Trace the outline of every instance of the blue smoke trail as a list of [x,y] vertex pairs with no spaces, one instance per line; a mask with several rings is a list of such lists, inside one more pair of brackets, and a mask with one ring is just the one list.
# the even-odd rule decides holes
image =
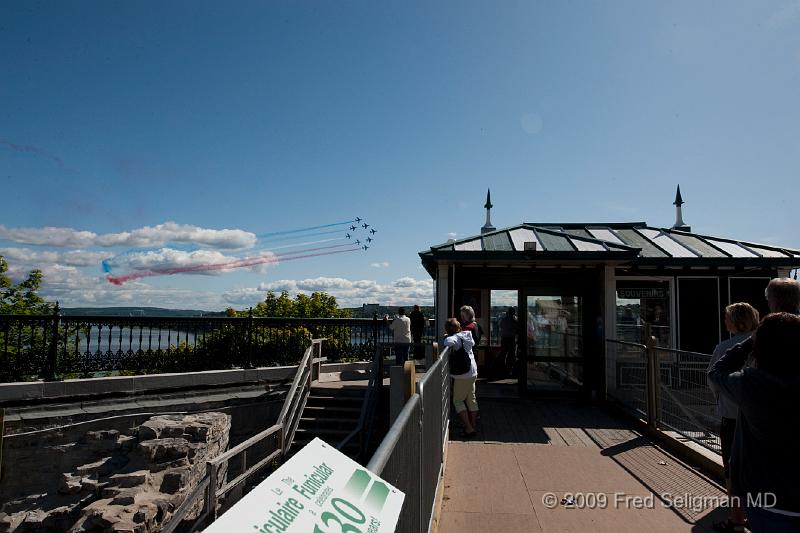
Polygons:
[[299,233],[313,230],[333,227],[345,225],[354,223],[354,220],[349,220],[347,221],[339,222],[315,226],[291,230],[287,230],[274,232],[267,232],[257,236],[258,239],[267,238],[273,236],[283,235],[295,233]]
[[259,237],[259,243],[272,242],[278,242],[299,239],[324,235],[338,234],[342,234],[345,230],[341,229],[337,229],[333,230],[320,231],[309,233],[305,233],[294,235],[280,236],[264,238]]
[[336,241],[343,240],[346,238],[344,237],[334,237],[325,239],[295,243],[289,244],[285,244],[278,246],[271,246],[271,242],[260,246],[258,245],[253,248],[247,250],[248,253],[255,250],[276,250],[288,248],[302,247],[317,244]]

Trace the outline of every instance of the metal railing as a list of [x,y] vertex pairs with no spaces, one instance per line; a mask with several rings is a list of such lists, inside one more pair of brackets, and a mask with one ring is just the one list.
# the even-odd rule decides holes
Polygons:
[[[57,307],[53,315],[0,315],[0,382],[102,377],[109,375],[132,375],[288,365],[296,365],[310,338],[327,338],[326,353],[331,361],[348,360],[370,360],[378,343],[392,343],[392,333],[378,318],[290,318],[256,317],[251,313],[245,317],[167,317],[61,316]],[[435,321],[429,319],[422,340],[432,342],[435,337]]]
[[716,453],[721,453],[719,434],[719,420],[716,410],[716,400],[708,385],[706,374],[712,355],[657,346],[652,342],[646,344],[606,339],[607,382],[607,395],[635,414],[643,416],[650,427],[670,430]]
[[428,368],[419,383],[417,392],[407,402],[366,467],[405,493],[405,498],[396,531],[414,533],[429,532],[439,481],[442,475],[444,448],[446,444],[449,418],[450,379],[448,365],[448,350],[445,350],[434,364]]
[[[319,366],[324,359],[322,355],[322,342],[327,339],[313,339],[303,355],[277,421],[270,427],[208,461],[206,467],[206,475],[180,506],[162,529],[166,533],[171,533],[179,527],[193,531],[207,523],[212,522],[246,493],[247,487],[260,481],[277,468],[292,446],[295,432],[310,393],[313,382],[319,378]],[[202,510],[189,526],[183,522],[197,508],[202,500]]]
[[375,350],[371,366],[366,393],[361,408],[357,425],[344,439],[337,444],[337,449],[341,451],[357,438],[359,448],[358,459],[362,464],[365,460],[371,438],[374,420],[383,387],[384,371],[384,351],[379,344]]

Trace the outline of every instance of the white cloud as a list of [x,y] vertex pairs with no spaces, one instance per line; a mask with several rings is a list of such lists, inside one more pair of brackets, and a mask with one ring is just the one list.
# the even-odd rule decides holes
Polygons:
[[370,266],[374,268],[386,268],[390,266],[390,262],[382,261],[384,262],[379,262],[371,263]]
[[118,246],[137,247],[148,247],[159,246],[169,243],[182,243],[203,245],[221,249],[239,249],[252,247],[256,242],[256,234],[237,229],[209,229],[169,221],[155,226],[147,226],[126,232],[102,234],[70,228],[58,227],[24,228],[10,228],[0,224],[0,239],[28,244],[80,248],[95,246],[104,247]]
[[454,239],[459,234],[456,232],[450,232],[447,234],[449,238]]
[[[202,265],[219,265],[221,268],[187,273],[214,274],[230,271],[236,268],[242,268],[241,263],[252,261],[257,264],[245,268],[263,272],[268,264],[278,262],[277,257],[272,252],[262,251],[246,258],[226,255],[218,251],[208,250],[185,251],[168,248],[160,249],[119,255],[108,261],[108,265],[114,268],[139,271],[157,269],[190,268]],[[258,262],[263,259],[263,263]]]
[[18,262],[27,265],[34,265],[30,268],[36,268],[42,264],[59,264],[67,266],[73,266],[84,267],[88,266],[99,265],[102,260],[110,258],[113,254],[106,252],[99,252],[79,250],[65,251],[45,251],[26,248],[13,247],[11,248],[0,248],[0,254],[11,262]]
[[263,299],[267,291],[279,292],[285,290],[293,296],[299,293],[307,294],[316,291],[323,291],[336,297],[340,305],[347,307],[359,306],[366,302],[379,302],[385,305],[407,305],[412,304],[431,305],[433,301],[433,281],[429,279],[418,279],[410,277],[403,277],[388,283],[380,283],[374,280],[354,280],[338,277],[319,277],[298,280],[286,279],[262,283],[258,287],[233,289],[224,294],[225,300],[234,305],[251,305]]
[[[335,296],[342,307],[357,307],[366,302],[379,302],[386,305],[431,305],[433,301],[433,281],[428,278],[418,279],[406,276],[384,283],[367,279],[354,280],[338,277],[322,277],[302,279],[285,279],[262,283],[256,287],[237,288],[222,293],[198,290],[155,287],[140,280],[131,281],[121,286],[112,285],[101,275],[89,275],[78,267],[55,264],[42,264],[44,279],[41,295],[51,301],[58,300],[62,307],[107,306],[145,306],[209,310],[221,310],[230,305],[241,307],[255,304],[264,299],[267,291],[279,292],[286,289],[293,297],[299,293],[309,294],[315,291],[323,291]],[[19,263],[11,263],[9,273],[13,279],[20,280],[27,275],[27,268]]]
[[[42,266],[43,276],[43,283],[40,294],[49,301],[58,301],[62,307],[111,306],[136,306],[196,309],[213,311],[222,310],[228,305],[219,293],[186,289],[158,288],[139,281],[133,281],[121,286],[112,285],[100,275],[92,276],[75,267],[49,264]],[[11,264],[9,271],[12,279],[19,280],[28,275],[24,267]]]

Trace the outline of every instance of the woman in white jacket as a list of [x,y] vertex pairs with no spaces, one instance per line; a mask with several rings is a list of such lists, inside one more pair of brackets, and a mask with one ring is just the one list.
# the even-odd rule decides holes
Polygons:
[[[473,351],[474,341],[472,334],[468,331],[462,331],[458,320],[454,318],[449,318],[445,326],[447,335],[443,341],[444,347],[450,347],[451,359],[451,376],[453,380],[452,394],[454,406],[463,423],[464,429],[463,436],[469,438],[475,436],[478,410],[478,405],[476,400],[475,385],[477,377],[477,367]],[[469,359],[469,370],[459,374],[452,374],[454,354],[463,349]]]

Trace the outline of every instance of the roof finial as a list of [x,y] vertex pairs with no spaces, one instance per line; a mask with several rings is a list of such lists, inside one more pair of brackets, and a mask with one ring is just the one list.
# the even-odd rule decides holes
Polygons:
[[490,191],[491,190],[487,189],[487,195],[486,202],[484,206],[486,210],[486,220],[485,224],[481,229],[481,234],[491,232],[497,229],[492,225],[491,220],[491,209],[493,206],[491,202]]
[[673,205],[680,206],[684,204],[684,202],[682,198],[680,190],[680,186],[678,184],[677,189],[675,201]]
[[673,204],[676,206],[676,221],[672,228],[677,230],[689,232],[691,231],[691,227],[685,224],[682,217],[682,205],[685,203],[683,202],[680,190],[680,186],[678,185],[675,200]]

